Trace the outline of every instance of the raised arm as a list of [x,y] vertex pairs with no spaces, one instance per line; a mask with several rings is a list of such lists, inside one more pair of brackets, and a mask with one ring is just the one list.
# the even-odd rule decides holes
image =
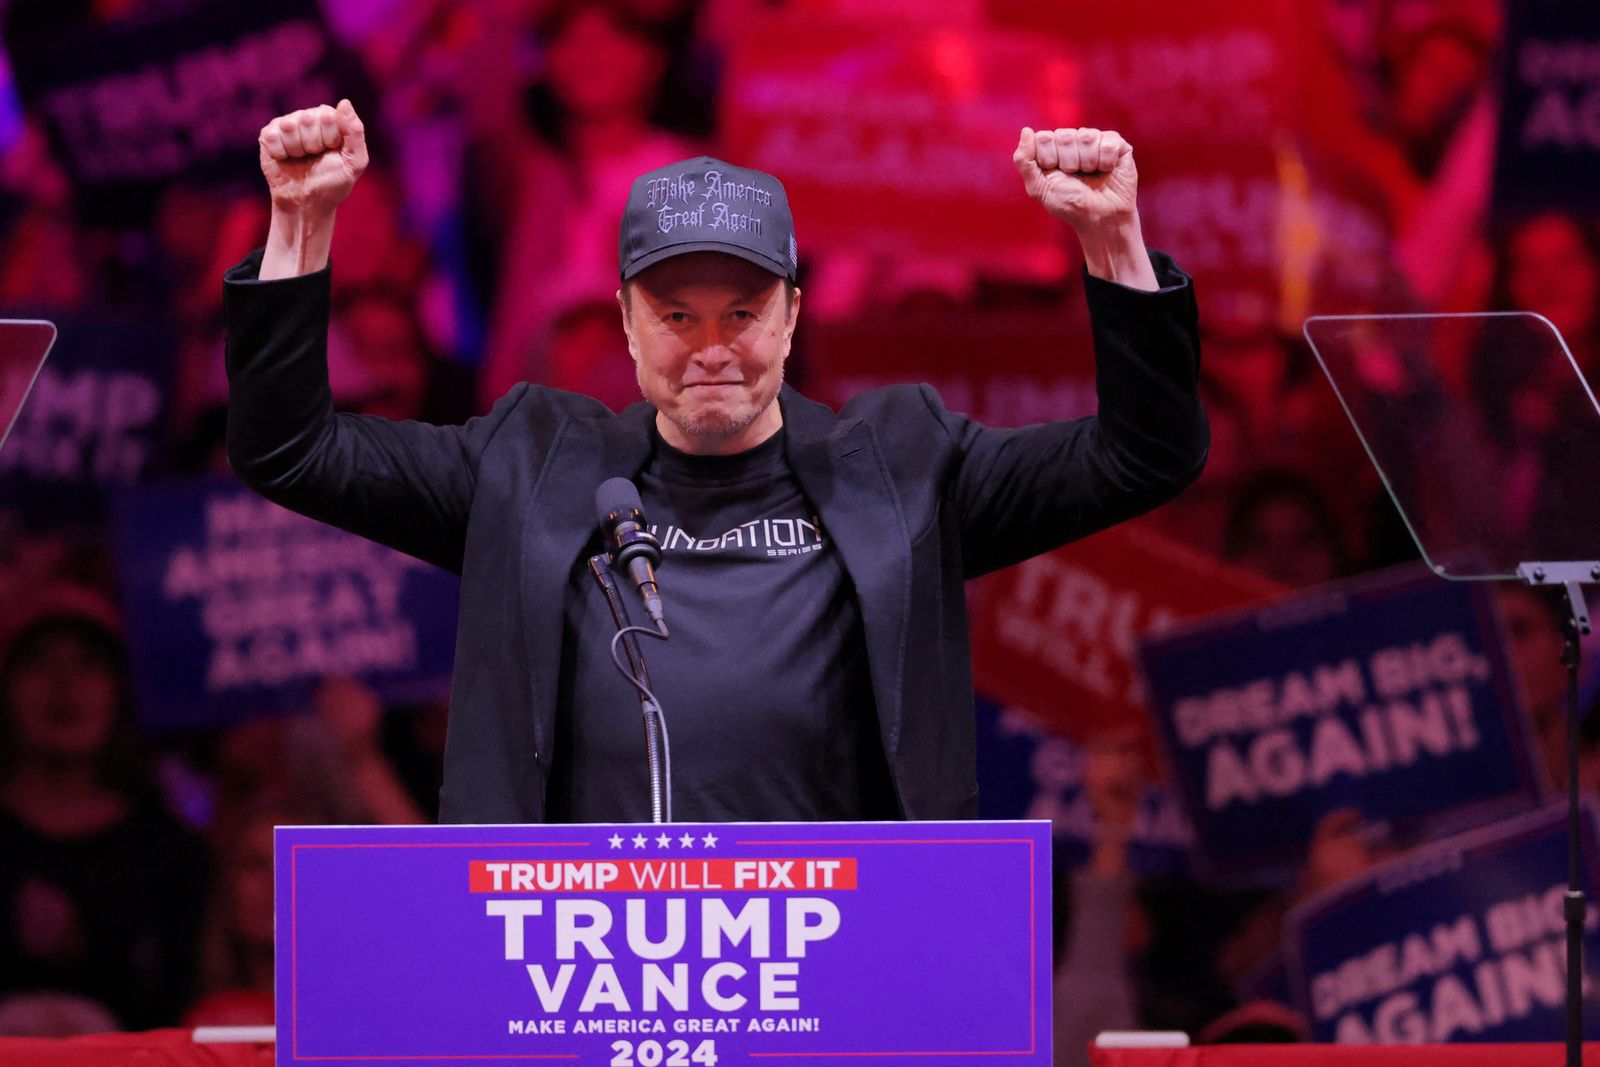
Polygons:
[[224,299],[229,387],[228,455],[238,477],[271,501],[453,570],[458,571],[480,455],[526,388],[513,391],[488,415],[454,428],[335,413],[326,369],[330,287],[329,253],[336,211],[368,165],[364,128],[349,100],[335,107],[322,106],[278,117],[260,131],[260,159],[273,203],[268,244],[225,274]]
[[1146,250],[1136,205],[1137,173],[1131,147],[1119,134],[1092,129],[1023,130],[1013,157],[1027,192],[1051,216],[1073,227],[1086,253],[1086,287],[1095,347],[1098,408],[1096,416],[1016,429],[988,428],[936,407],[936,412],[964,456],[949,491],[961,518],[966,569],[971,576],[1006,566],[1134,516],[1166,501],[1200,475],[1210,435],[1198,397],[1199,347],[1197,313],[1191,280],[1166,257]]

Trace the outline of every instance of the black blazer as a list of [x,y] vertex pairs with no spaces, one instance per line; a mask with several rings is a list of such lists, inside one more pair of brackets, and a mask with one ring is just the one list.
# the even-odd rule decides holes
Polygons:
[[[592,491],[608,477],[637,475],[649,457],[654,409],[642,401],[616,415],[591,398],[521,382],[482,416],[455,427],[333,413],[326,366],[330,271],[262,283],[257,251],[226,273],[224,298],[230,390],[228,448],[235,471],[249,486],[282,505],[457,572],[462,576],[461,608],[440,811],[443,823],[542,822],[552,753],[566,583],[573,567],[598,548]],[[973,696],[963,582],[1094,532],[1164,502],[1199,475],[1209,435],[1197,394],[1199,347],[1192,282],[1162,254],[1151,253],[1164,289],[1147,294],[1085,275],[1097,361],[1098,416],[1016,429],[987,428],[946,409],[930,386],[898,386],[861,393],[836,413],[787,387],[780,394],[789,464],[836,546],[858,597],[883,745],[903,814],[910,819],[972,818],[977,810]]]

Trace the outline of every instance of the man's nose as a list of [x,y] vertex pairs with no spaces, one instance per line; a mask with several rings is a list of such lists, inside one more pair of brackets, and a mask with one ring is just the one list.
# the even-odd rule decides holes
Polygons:
[[733,362],[735,358],[730,348],[719,340],[711,340],[699,347],[692,357],[694,362],[707,369],[715,369],[723,367]]

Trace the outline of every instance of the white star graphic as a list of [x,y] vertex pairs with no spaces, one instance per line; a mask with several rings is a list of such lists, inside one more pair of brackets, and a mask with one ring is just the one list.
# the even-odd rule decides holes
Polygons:
[[682,845],[686,848],[692,848],[695,840],[693,836],[685,832],[679,840]]
[[641,833],[635,835],[632,841],[635,848],[643,848],[646,844],[647,840],[643,834]]
[[658,847],[670,847],[671,838],[663,832],[656,840]]
[[614,834],[608,839],[611,849],[619,849],[622,844],[622,837],[618,834]]
[[717,839],[715,835],[709,832],[702,838],[703,842],[706,847],[713,847],[716,843]]

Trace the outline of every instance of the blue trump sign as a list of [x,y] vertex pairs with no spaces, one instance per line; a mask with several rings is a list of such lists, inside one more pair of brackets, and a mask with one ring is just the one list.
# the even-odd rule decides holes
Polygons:
[[1499,216],[1515,218],[1556,211],[1594,217],[1597,207],[1592,176],[1600,162],[1600,52],[1600,5],[1559,0],[1521,0],[1504,5],[1506,20],[1504,41],[1500,49],[1499,143],[1495,154],[1494,205]]
[[1352,809],[1404,840],[1466,828],[1535,806],[1543,783],[1531,758],[1527,724],[1509,668],[1491,591],[1481,583],[1451,583],[1411,570],[1329,586],[1252,611],[1189,623],[1143,641],[1141,654],[1164,756],[1195,833],[1200,859],[1216,874],[1285,871],[1301,862],[1318,820],[1337,809]]
[[[1302,905],[1287,918],[1285,944],[1294,999],[1312,1022],[1315,1041],[1368,1044],[1435,1043],[1458,1041],[1529,1042],[1554,1040],[1563,1032],[1565,981],[1566,810],[1558,806],[1424,846]],[[1593,811],[1583,818],[1581,866],[1586,891],[1592,902],[1598,867]],[[1595,910],[1591,903],[1584,943],[1584,958],[1592,962],[1600,949]],[[1585,1006],[1587,1027],[1592,1032],[1600,1017],[1590,971]]]
[[555,1059],[620,1067],[686,1067],[775,1057],[1050,1064],[1049,828],[1043,823],[925,823],[278,827],[275,846],[277,1055],[279,1064]]
[[[1098,834],[1096,816],[1084,783],[1090,750],[1052,733],[1023,709],[1001,706],[979,695],[975,703],[981,817],[988,819],[1047,819],[1053,828],[1056,863],[1063,868],[1078,868],[1089,861]],[[1168,789],[1152,784],[1141,784],[1128,842],[1128,865],[1137,874],[1166,877],[1191,873],[1192,836],[1176,800]]]
[[53,315],[60,332],[51,358],[40,370],[0,454],[0,499],[20,508],[29,520],[52,526],[98,526],[104,522],[108,494],[146,479],[164,446],[163,432],[170,406],[173,340],[165,331],[130,319],[84,314]]
[[234,480],[209,480],[146,485],[119,495],[114,511],[114,534],[138,711],[145,726],[158,731],[227,725],[253,713],[290,709],[305,702],[312,685],[331,675],[361,678],[386,702],[443,697],[451,680],[459,579],[432,566],[271,504]]

